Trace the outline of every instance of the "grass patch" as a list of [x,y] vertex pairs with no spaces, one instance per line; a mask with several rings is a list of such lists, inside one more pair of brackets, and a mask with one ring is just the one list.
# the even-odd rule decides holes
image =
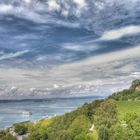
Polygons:
[[96,130],[94,130],[93,135],[93,140],[98,140],[98,134]]
[[140,114],[140,101],[118,101],[118,109],[120,117],[122,118],[128,113],[135,113]]

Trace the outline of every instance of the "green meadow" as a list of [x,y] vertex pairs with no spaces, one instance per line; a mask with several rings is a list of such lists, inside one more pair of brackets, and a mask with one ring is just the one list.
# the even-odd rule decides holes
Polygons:
[[128,113],[130,114],[131,113],[135,113],[140,114],[140,101],[120,101],[116,102],[118,103],[118,108],[119,114],[122,118],[123,117]]

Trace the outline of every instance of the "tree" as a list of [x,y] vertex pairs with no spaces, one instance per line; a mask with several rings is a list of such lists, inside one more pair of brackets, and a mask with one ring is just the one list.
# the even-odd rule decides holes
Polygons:
[[74,136],[81,134],[79,133],[87,132],[91,125],[91,124],[88,118],[84,115],[81,115],[77,117],[72,123],[69,128],[69,132],[70,130]]
[[103,125],[99,127],[98,132],[99,140],[110,140],[109,137],[109,128],[108,128],[104,125]]
[[6,137],[6,131],[2,130],[4,131],[0,131],[0,138],[4,137],[5,135]]
[[101,125],[105,125],[108,129],[109,128],[117,122],[118,118],[117,113],[118,115],[117,105],[115,101],[111,99],[107,100],[105,100],[105,101],[101,103],[100,107],[97,108],[95,112],[94,121],[95,124],[97,128],[101,126]]
[[134,131],[130,128],[124,127],[120,124],[116,124],[118,125],[113,125],[115,126],[111,127],[109,135],[109,140],[137,140],[135,138]]
[[73,140],[73,136],[71,132],[67,130],[60,130],[62,131],[58,131],[55,135],[55,139],[54,137],[53,140]]
[[48,140],[48,135],[46,129],[40,128],[36,128],[29,136],[26,140]]
[[16,125],[15,123],[14,130],[14,131],[20,135],[23,135],[27,133],[28,129],[26,125],[21,123],[17,123]]
[[74,140],[94,140],[90,137],[86,135],[88,134],[84,133],[82,133],[80,134],[76,136],[75,136]]
[[111,99],[107,100],[106,100],[100,104],[100,106],[96,109],[94,118],[94,122],[98,132],[99,140],[110,140],[109,137],[109,129],[115,124],[116,124],[118,119],[117,114],[118,113],[117,108],[116,101],[115,101]]
[[135,88],[134,89],[138,86],[140,85],[140,79],[137,79],[133,81],[131,85],[131,88]]

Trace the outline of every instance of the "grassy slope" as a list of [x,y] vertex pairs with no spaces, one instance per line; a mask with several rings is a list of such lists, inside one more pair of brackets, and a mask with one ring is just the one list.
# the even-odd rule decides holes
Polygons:
[[125,116],[125,114],[130,113],[135,113],[140,114],[140,101],[118,101],[118,108],[120,116],[121,117]]
[[[140,101],[120,101],[116,102],[118,103],[118,109],[120,117],[121,120],[127,113],[135,113],[140,114]],[[98,135],[96,131],[96,129],[93,134],[93,137],[96,139],[94,140],[98,140]]]
[[92,140],[98,140],[98,135],[96,130],[95,129],[93,133],[93,137],[94,139]]

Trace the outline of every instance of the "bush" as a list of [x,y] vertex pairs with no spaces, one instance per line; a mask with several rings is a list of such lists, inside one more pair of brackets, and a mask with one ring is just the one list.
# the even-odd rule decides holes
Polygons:
[[99,140],[110,140],[109,137],[109,129],[105,126],[100,126],[99,131],[98,129],[98,134]]
[[17,140],[16,137],[9,135],[7,135],[3,137],[2,136],[1,140]]
[[15,132],[19,135],[23,135],[27,133],[28,129],[26,125],[21,123],[17,123],[19,124],[15,124],[14,129]]
[[42,131],[35,131],[25,140],[48,140],[48,134],[44,131],[40,132]]
[[94,121],[96,127],[98,128],[103,125],[107,127],[108,128],[109,128],[117,122],[118,118],[118,113],[116,101],[115,101],[111,99],[109,100],[105,100],[105,101],[101,103],[100,107],[97,108],[95,112]]
[[134,89],[138,86],[140,85],[140,79],[137,79],[133,81],[131,85],[131,88],[135,88]]
[[76,136],[75,136],[74,140],[93,140],[93,139],[85,134],[86,133],[82,133],[80,134]]

